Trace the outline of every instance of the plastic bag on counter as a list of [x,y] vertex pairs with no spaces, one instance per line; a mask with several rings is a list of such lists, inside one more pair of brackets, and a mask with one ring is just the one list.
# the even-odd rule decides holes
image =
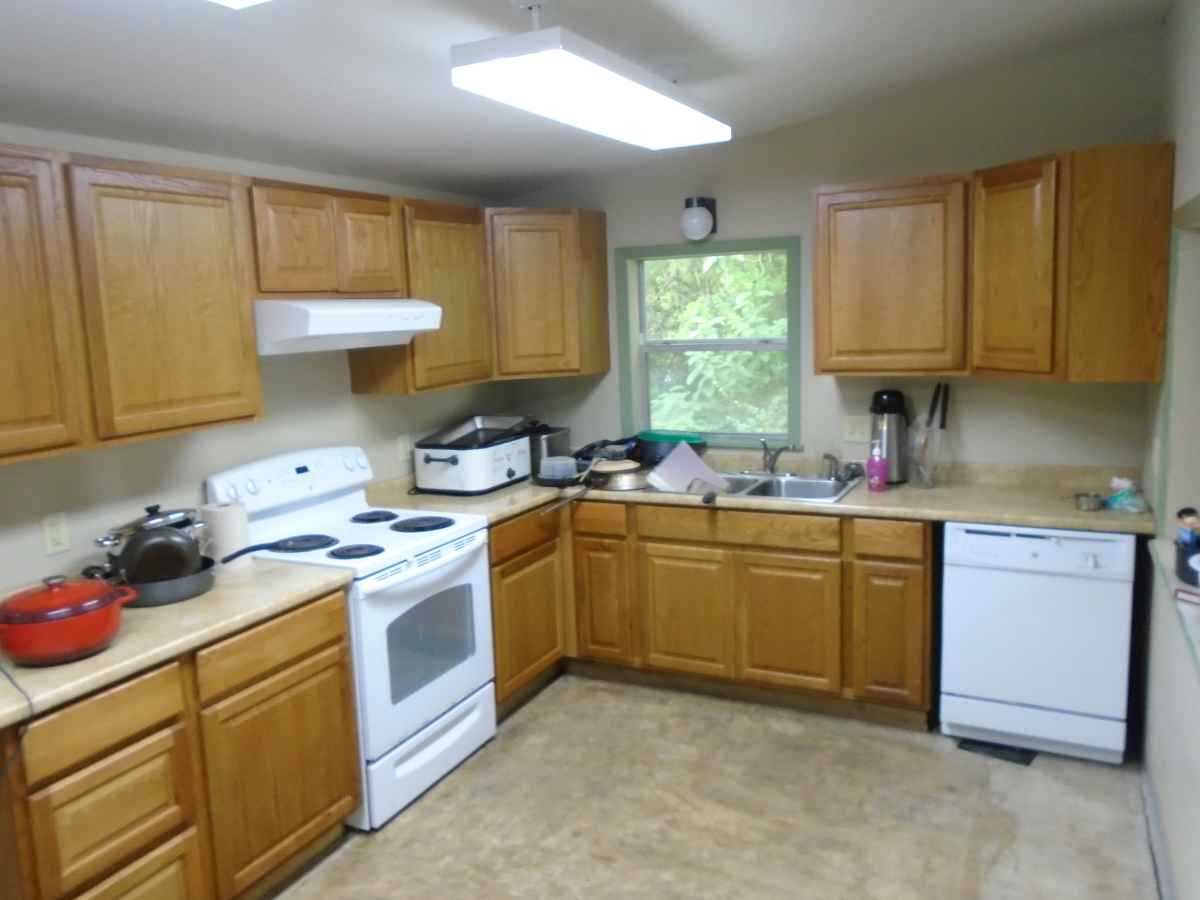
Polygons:
[[1141,491],[1134,480],[1121,477],[1112,477],[1110,484],[1111,493],[1106,502],[1108,509],[1136,513],[1143,513],[1148,511],[1149,505]]

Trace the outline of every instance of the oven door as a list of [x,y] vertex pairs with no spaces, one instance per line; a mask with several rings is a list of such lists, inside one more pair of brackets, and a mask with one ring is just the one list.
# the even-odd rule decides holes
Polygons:
[[494,678],[490,591],[488,575],[486,531],[475,533],[467,546],[456,540],[427,571],[410,572],[378,584],[356,582],[353,593],[351,612],[360,727],[365,759],[370,762],[378,759]]

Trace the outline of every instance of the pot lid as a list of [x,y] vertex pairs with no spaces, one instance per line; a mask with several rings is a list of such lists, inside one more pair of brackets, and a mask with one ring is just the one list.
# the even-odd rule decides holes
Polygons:
[[107,606],[121,599],[122,594],[106,582],[92,579],[68,579],[60,574],[43,579],[41,584],[13,594],[0,603],[0,624],[12,625],[37,623],[58,620],[84,614]]
[[185,508],[170,510],[162,510],[161,506],[156,504],[145,508],[145,515],[110,530],[109,534],[126,537],[140,530],[168,526],[177,527],[193,523],[199,512],[193,508]]

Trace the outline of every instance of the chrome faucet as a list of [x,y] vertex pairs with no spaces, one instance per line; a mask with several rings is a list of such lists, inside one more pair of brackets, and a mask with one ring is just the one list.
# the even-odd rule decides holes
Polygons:
[[825,478],[831,480],[840,480],[841,472],[841,464],[839,459],[836,455],[827,452],[823,454],[822,458],[826,465]]
[[790,446],[782,446],[773,450],[770,448],[766,439],[760,438],[759,441],[762,447],[762,468],[764,472],[771,474],[775,474],[778,461],[783,452],[790,449]]

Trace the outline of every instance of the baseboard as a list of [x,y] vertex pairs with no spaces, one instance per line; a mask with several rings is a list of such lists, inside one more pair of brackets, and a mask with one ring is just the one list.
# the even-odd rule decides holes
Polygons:
[[502,722],[522,707],[566,671],[566,660],[560,660],[531,681],[497,704],[497,723]]
[[854,719],[922,732],[929,730],[930,716],[926,712],[847,699],[842,697],[795,691],[780,688],[762,687],[707,678],[703,676],[635,668],[609,663],[572,659],[567,662],[567,673],[602,680],[683,691]]
[[1174,882],[1173,873],[1157,793],[1148,770],[1142,777],[1142,793],[1150,847],[1160,900],[1175,900],[1178,896]]

